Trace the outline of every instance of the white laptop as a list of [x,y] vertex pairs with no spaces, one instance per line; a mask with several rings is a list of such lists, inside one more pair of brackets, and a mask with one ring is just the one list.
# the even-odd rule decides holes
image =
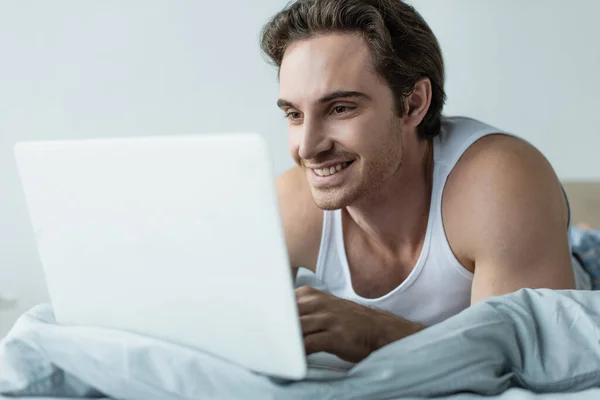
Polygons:
[[[15,145],[15,155],[54,312],[58,323],[112,328],[142,334],[204,351],[257,372],[288,379],[303,379],[308,373],[291,274],[279,214],[270,159],[265,141],[257,134],[242,133],[93,140],[29,142]],[[322,365],[347,370],[351,365],[326,356]]]

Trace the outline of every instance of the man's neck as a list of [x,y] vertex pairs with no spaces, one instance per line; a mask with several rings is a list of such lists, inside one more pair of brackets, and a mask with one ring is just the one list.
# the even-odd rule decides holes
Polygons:
[[396,255],[407,250],[419,248],[424,238],[429,214],[433,169],[433,159],[432,144],[422,142],[418,151],[414,152],[412,158],[405,161],[395,176],[391,179],[374,194],[345,209],[352,220],[366,235],[368,241],[381,248],[388,254]]

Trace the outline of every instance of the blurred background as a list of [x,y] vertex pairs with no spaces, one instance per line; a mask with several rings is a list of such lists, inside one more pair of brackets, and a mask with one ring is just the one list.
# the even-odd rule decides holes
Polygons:
[[[35,304],[48,300],[12,152],[15,142],[26,140],[154,135],[209,132],[255,131],[264,135],[270,143],[275,171],[279,173],[293,165],[286,148],[286,122],[275,105],[278,89],[275,69],[264,61],[258,46],[259,30],[269,17],[287,3],[282,0],[174,0],[52,0],[0,0],[0,337],[6,333],[18,315]],[[600,146],[600,101],[596,98],[600,90],[600,26],[596,24],[600,2],[593,0],[412,0],[439,38],[447,65],[447,115],[468,115],[521,136],[535,144],[549,159],[564,182],[600,182],[600,163],[596,154]]]

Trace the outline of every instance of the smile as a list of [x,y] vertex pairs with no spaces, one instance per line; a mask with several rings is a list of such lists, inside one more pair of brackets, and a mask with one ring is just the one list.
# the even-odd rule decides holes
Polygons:
[[328,176],[333,175],[346,168],[353,162],[351,160],[350,162],[346,162],[342,163],[326,168],[318,169],[320,168],[313,168],[313,171],[319,176]]

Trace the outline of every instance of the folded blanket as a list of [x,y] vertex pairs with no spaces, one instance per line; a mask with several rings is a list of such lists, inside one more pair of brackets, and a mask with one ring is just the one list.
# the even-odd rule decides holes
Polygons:
[[139,399],[227,399],[232,398],[259,399],[394,399],[412,397],[433,397],[465,392],[493,395],[512,387],[521,387],[537,392],[576,391],[600,386],[600,293],[584,291],[558,291],[524,289],[512,294],[488,299],[435,326],[382,348],[350,370],[344,379],[321,381],[283,382],[260,375],[200,352],[130,333],[93,328],[60,326],[55,323],[50,306],[39,306],[20,318],[11,333],[0,344],[0,394],[20,396],[32,395],[94,397],[105,395],[116,398]]

